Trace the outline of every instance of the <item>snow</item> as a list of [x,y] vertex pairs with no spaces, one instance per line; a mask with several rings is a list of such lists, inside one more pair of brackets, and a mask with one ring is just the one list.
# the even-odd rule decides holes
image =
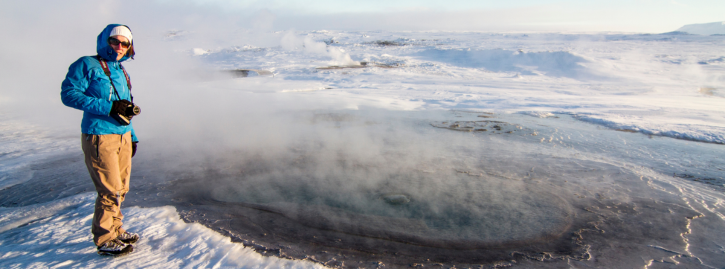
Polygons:
[[[584,238],[596,238],[585,252],[591,259],[531,257],[510,265],[522,268],[544,266],[536,260],[549,260],[553,266],[609,267],[663,265],[675,268],[721,268],[725,266],[722,231],[725,226],[725,105],[725,36],[710,36],[721,24],[688,25],[678,30],[699,35],[436,32],[337,31],[263,33],[258,39],[277,40],[273,46],[253,42],[210,44],[197,40],[208,36],[182,30],[158,34],[147,55],[125,65],[134,79],[135,97],[144,109],[134,124],[142,143],[134,160],[133,189],[175,188],[152,182],[194,177],[217,168],[216,180],[253,168],[275,167],[275,173],[260,174],[253,185],[224,185],[214,191],[230,202],[254,202],[254,193],[265,199],[282,199],[268,189],[296,190],[315,185],[319,195],[333,193],[337,203],[367,198],[354,190],[375,184],[375,173],[384,174],[387,165],[421,174],[416,188],[407,189],[389,182],[390,192],[379,194],[388,205],[413,204],[429,197],[444,206],[451,201],[461,204],[461,210],[484,206],[464,203],[479,193],[516,195],[534,187],[542,195],[531,198],[549,198],[549,189],[574,211],[579,202],[598,214],[601,229],[617,227],[614,218],[631,227],[618,239],[583,229]],[[31,205],[0,207],[0,268],[71,267],[89,268],[112,266],[154,268],[322,268],[310,258],[294,260],[263,256],[247,244],[234,242],[225,234],[198,223],[185,223],[180,216],[181,209],[164,203],[124,207],[125,227],[142,235],[133,254],[115,259],[96,256],[89,231],[95,193],[86,192]],[[58,156],[80,156],[76,131],[60,133],[32,119],[17,118],[11,109],[0,110],[0,131],[0,195],[24,184],[39,184],[37,164]],[[320,166],[299,177],[310,181],[290,182],[286,178],[295,173],[297,161],[286,162],[289,156]],[[536,214],[541,201],[511,205],[511,212],[523,207],[532,222],[547,218]],[[333,165],[337,157],[372,170],[347,170]],[[257,75],[237,79],[223,71],[240,69],[261,71]],[[324,226],[289,212],[291,207],[279,211],[311,227]],[[640,216],[626,213],[634,202],[646,205]],[[643,236],[650,228],[659,226],[662,236]],[[0,96],[0,101],[13,107],[15,99]],[[161,193],[155,197],[129,197],[141,200],[165,199]],[[534,236],[539,230],[518,226]],[[585,204],[584,199],[596,199],[600,204]],[[352,227],[358,223],[349,220],[340,222]],[[474,184],[469,178],[487,179]],[[500,183],[500,192],[489,191]],[[247,167],[239,163],[258,161]],[[378,221],[372,217],[360,223]],[[632,251],[622,253],[618,246]]]
[[76,146],[71,139],[60,139],[51,137],[48,131],[28,123],[5,117],[0,124],[0,130],[4,130],[0,138],[0,190],[23,182],[29,179],[32,175],[32,171],[25,171],[19,172],[35,159],[48,157],[58,153],[66,151],[72,147]]
[[192,50],[192,54],[196,56],[198,56],[208,54],[208,51],[205,50],[200,48],[193,48]]
[[[717,94],[722,91],[724,80],[720,63],[722,38],[682,37],[671,42],[664,42],[662,36],[634,35],[493,34],[466,33],[462,34],[426,33],[399,33],[391,37],[387,34],[363,38],[358,33],[332,32],[301,34],[306,39],[326,40],[333,37],[339,42],[330,46],[331,51],[341,47],[353,58],[368,62],[401,67],[386,69],[374,68],[305,72],[301,70],[335,64],[334,56],[315,53],[298,53],[294,51],[271,49],[256,53],[248,52],[235,54],[241,61],[214,58],[211,54],[209,60],[216,64],[240,67],[249,66],[274,69],[277,75],[287,79],[320,81],[328,84],[319,87],[345,93],[359,93],[365,88],[365,95],[381,98],[397,94],[400,99],[421,101],[420,106],[412,109],[448,109],[459,108],[506,112],[544,109],[550,112],[582,113],[582,118],[616,128],[627,127],[649,134],[665,135],[718,143],[723,143],[723,113],[720,99]],[[406,46],[359,46],[369,39],[392,40]],[[295,57],[294,64],[285,64],[284,57]],[[370,74],[378,76],[374,81],[369,81]],[[709,89],[707,94],[701,93],[703,87]],[[690,128],[702,124],[702,128]],[[376,85],[369,89],[370,82]],[[618,122],[627,117],[627,122]]]
[[683,32],[691,34],[704,35],[725,35],[725,22],[711,22],[713,23],[694,24],[686,25],[675,31]]
[[124,257],[115,258],[105,257],[99,259],[89,231],[96,194],[86,193],[43,204],[9,209],[1,208],[0,230],[0,268],[54,268],[71,266],[75,268],[119,267],[134,268],[323,268],[313,263],[265,257],[199,224],[189,224],[181,221],[174,207],[161,207],[146,209],[135,207],[126,208],[124,212],[127,229],[138,231],[144,240],[136,244],[133,253]]

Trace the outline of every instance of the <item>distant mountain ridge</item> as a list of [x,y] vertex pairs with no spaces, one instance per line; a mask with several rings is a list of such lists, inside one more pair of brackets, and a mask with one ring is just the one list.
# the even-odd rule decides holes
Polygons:
[[692,34],[705,35],[725,34],[725,21],[721,22],[717,22],[698,24],[692,24],[686,25],[676,30],[676,32],[684,32]]

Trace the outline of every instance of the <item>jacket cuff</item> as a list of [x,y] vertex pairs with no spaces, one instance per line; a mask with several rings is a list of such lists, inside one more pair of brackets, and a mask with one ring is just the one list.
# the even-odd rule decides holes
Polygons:
[[135,136],[135,132],[133,129],[131,133],[132,138],[132,142],[139,142],[139,141],[136,135]]
[[101,103],[101,111],[105,111],[106,112],[105,115],[110,116],[111,111],[112,109],[113,101],[107,101],[105,99],[103,103]]

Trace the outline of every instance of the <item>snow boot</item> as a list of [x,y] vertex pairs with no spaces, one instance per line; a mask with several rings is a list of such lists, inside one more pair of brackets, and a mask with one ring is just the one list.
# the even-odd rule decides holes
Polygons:
[[98,247],[97,251],[99,255],[110,256],[118,256],[127,254],[133,251],[133,246],[129,244],[126,244],[117,239],[113,239],[109,241]]
[[131,233],[127,231],[123,233],[118,235],[116,239],[126,244],[132,244],[136,242],[140,239],[140,236],[139,235],[135,233]]

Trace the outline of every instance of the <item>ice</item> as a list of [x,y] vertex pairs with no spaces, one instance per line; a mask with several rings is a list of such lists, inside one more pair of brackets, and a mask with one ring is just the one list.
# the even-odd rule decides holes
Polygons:
[[32,124],[14,119],[6,115],[0,125],[0,190],[23,182],[31,178],[34,171],[26,168],[32,161],[38,159],[46,158],[68,150],[75,145],[73,140],[69,138],[64,139],[52,138],[47,130],[41,130]]
[[702,35],[713,35],[718,34],[722,35],[725,34],[725,22],[711,22],[713,23],[694,24],[686,25],[678,29],[677,31],[686,32],[686,33]]
[[[540,52],[536,52],[510,51],[501,49],[485,50],[445,50],[434,49],[421,52],[419,58],[448,63],[457,66],[472,68],[484,68],[489,71],[498,72],[515,72],[524,75],[533,75],[538,74],[556,77],[587,78],[587,71],[578,63],[584,63],[588,61],[581,57],[564,51],[550,52],[546,51]],[[589,74],[589,78],[593,75]]]
[[353,61],[349,54],[338,48],[332,47],[328,47],[325,42],[315,41],[309,36],[303,38],[299,37],[293,32],[288,32],[282,37],[281,44],[281,48],[288,50],[301,50],[307,53],[327,56],[331,58],[330,65],[359,65],[359,62]]
[[[299,71],[329,65],[329,58],[318,58],[313,55],[269,48],[262,54],[249,51],[234,54],[247,65],[270,69],[287,80],[318,81],[325,83],[316,89],[342,89],[339,93],[357,95],[361,93],[383,100],[395,92],[399,99],[418,102],[412,109],[425,108],[485,109],[489,111],[530,111],[578,113],[582,118],[616,128],[718,143],[722,141],[723,116],[718,101],[723,79],[719,67],[713,64],[703,65],[697,62],[712,62],[722,56],[704,52],[718,50],[703,48],[723,41],[713,37],[684,37],[671,43],[659,43],[662,37],[654,35],[579,35],[529,34],[525,35],[469,34],[447,35],[443,33],[400,33],[396,39],[387,34],[378,34],[379,39],[415,40],[401,46],[382,46],[371,44],[358,34],[328,31],[324,33],[300,34],[300,38],[314,38],[321,41],[335,36],[336,43],[331,48],[344,47],[351,57],[374,63],[382,63],[386,69],[372,65],[368,68],[318,70],[314,72]],[[209,55],[206,59],[217,65],[228,65],[229,54],[224,59]],[[281,63],[286,54],[299,59],[285,64],[267,65],[271,62]],[[380,75],[374,81],[366,80],[373,74]],[[285,92],[297,92],[299,89],[284,89]]]
[[192,51],[193,55],[197,56],[204,55],[209,53],[209,51],[201,48],[193,48]]
[[126,208],[124,213],[127,229],[139,232],[142,239],[135,246],[134,253],[121,258],[99,258],[89,230],[92,219],[95,194],[87,193],[54,201],[50,203],[14,208],[1,208],[0,229],[0,266],[5,268],[52,267],[72,266],[78,268],[116,267],[151,268],[184,268],[189,267],[202,268],[323,268],[309,262],[287,260],[263,256],[230,240],[199,224],[185,223],[180,220],[176,210],[172,207],[142,208],[134,207]]

